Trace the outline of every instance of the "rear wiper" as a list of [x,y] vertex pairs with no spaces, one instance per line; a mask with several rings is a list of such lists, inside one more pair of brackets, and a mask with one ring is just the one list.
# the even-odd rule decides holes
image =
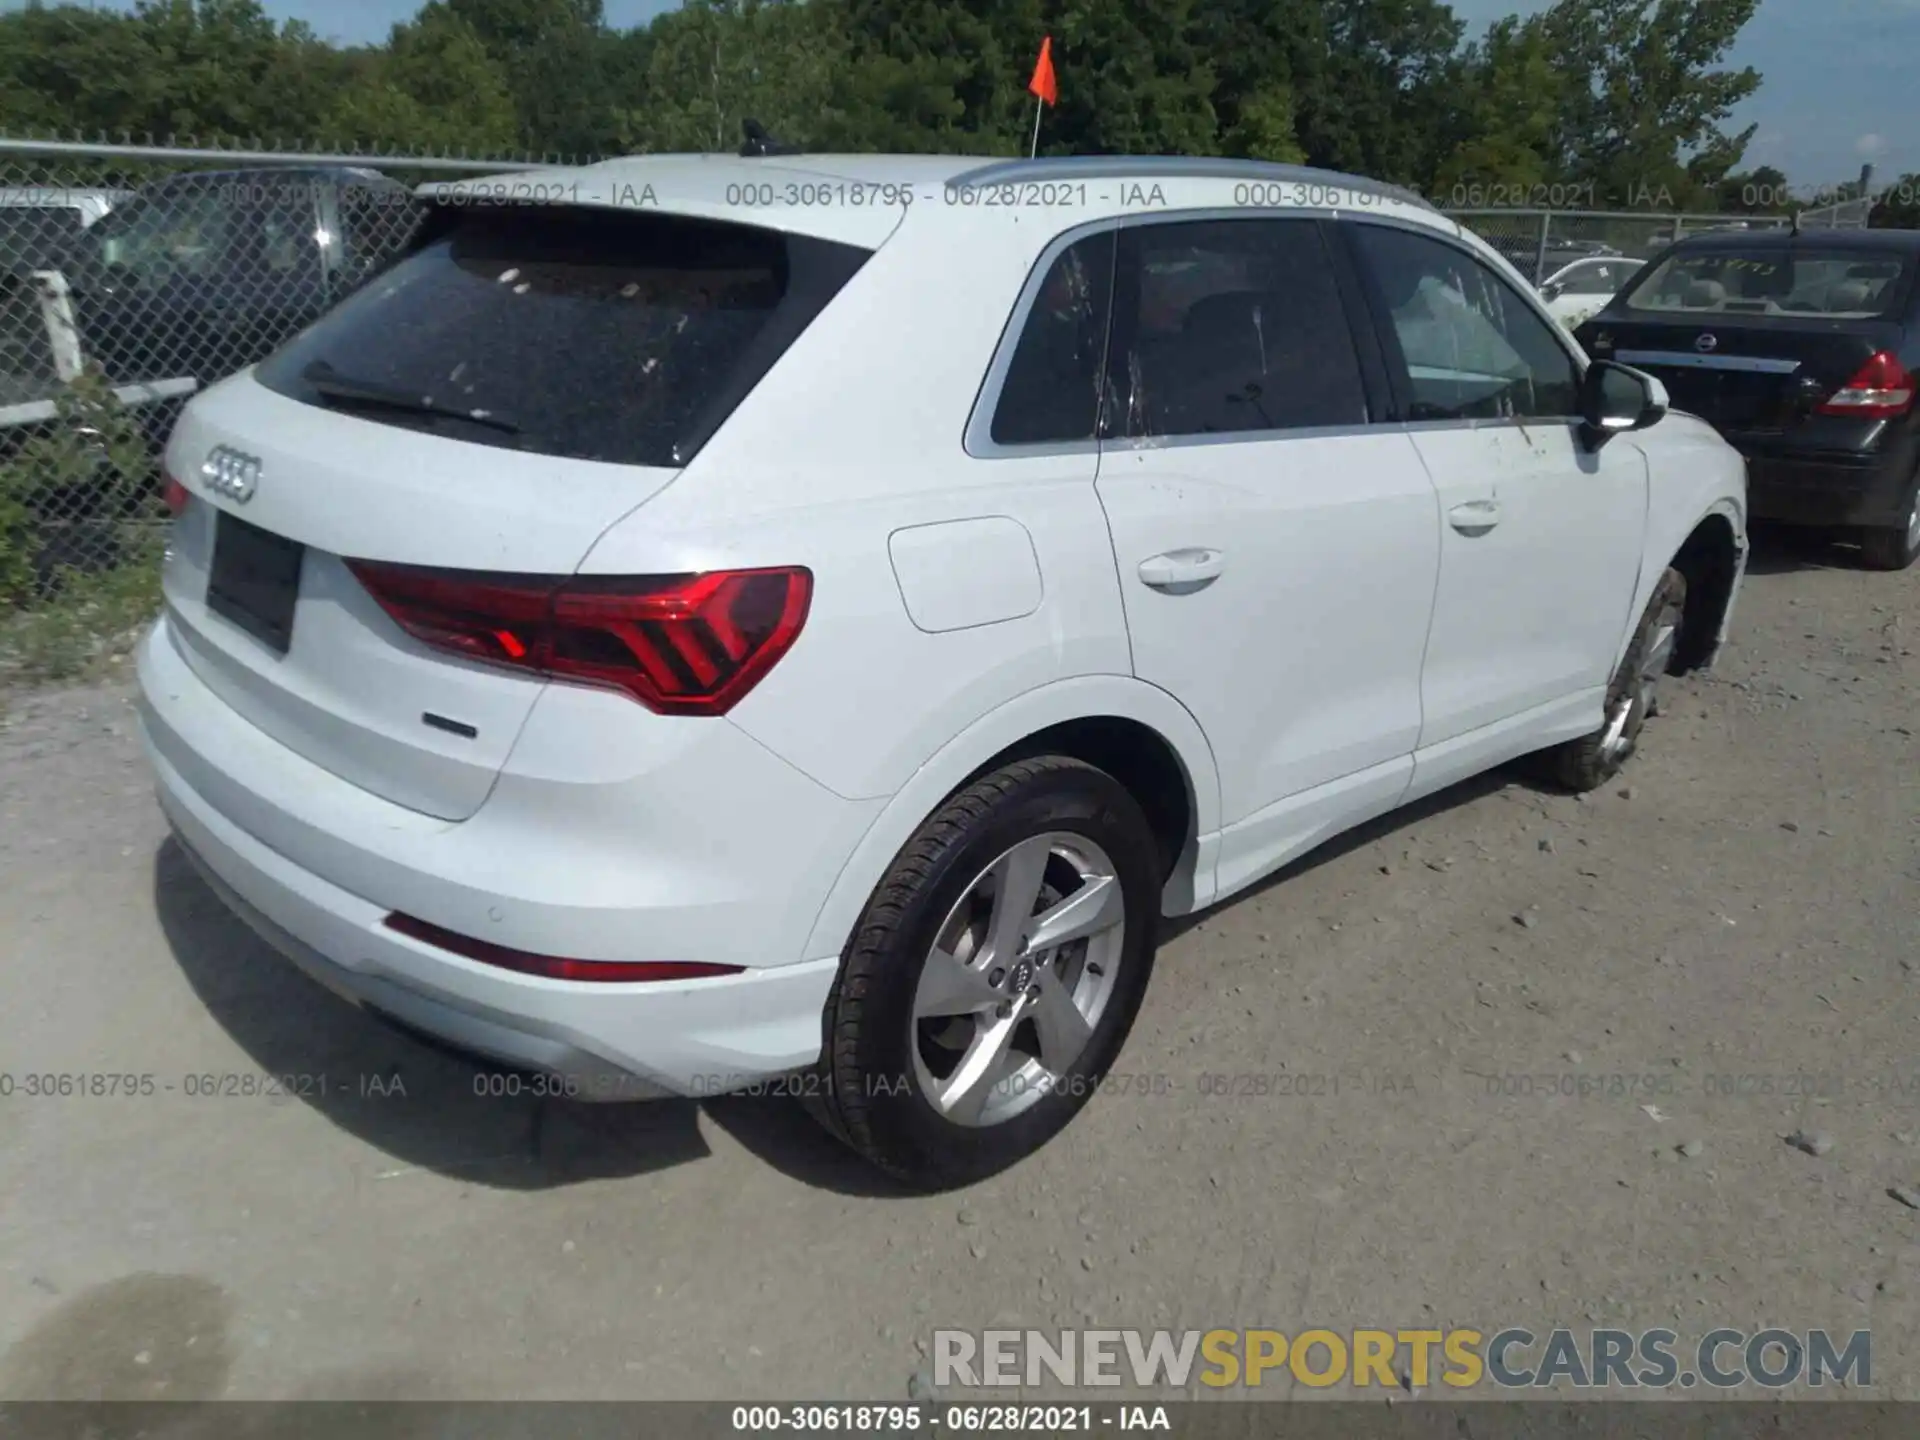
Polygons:
[[515,436],[522,433],[522,426],[484,411],[469,411],[439,404],[427,397],[374,382],[342,376],[326,360],[316,360],[303,369],[302,378],[324,399],[350,405],[361,405],[412,414],[456,420]]

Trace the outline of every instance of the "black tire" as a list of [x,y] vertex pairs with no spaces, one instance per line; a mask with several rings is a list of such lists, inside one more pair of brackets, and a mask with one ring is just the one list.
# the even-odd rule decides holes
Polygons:
[[[1647,719],[1657,712],[1657,706],[1636,693],[1665,616],[1684,615],[1687,592],[1685,576],[1670,566],[1662,575],[1610,685],[1606,705],[1607,723],[1591,734],[1546,751],[1542,758],[1547,779],[1575,793],[1589,793],[1616,777],[1637,748],[1639,736]],[[1611,737],[1616,718],[1623,720],[1621,737]],[[1624,717],[1619,716],[1621,706],[1627,707]],[[1670,661],[1662,672],[1670,673]]]
[[1866,568],[1882,571],[1902,571],[1912,566],[1920,555],[1920,526],[1913,517],[1920,516],[1920,476],[1907,497],[1909,521],[1902,525],[1865,529],[1858,537]]
[[[828,1003],[816,1118],[870,1162],[913,1188],[934,1191],[962,1186],[999,1172],[1038,1150],[1071,1121],[1106,1074],[1132,1026],[1151,974],[1162,888],[1159,846],[1139,805],[1118,780],[1071,757],[1042,756],[1014,762],[972,783],[948,800],[910,840],[872,897],[853,933]],[[919,1039],[913,1004],[922,972],[940,928],[985,867],[1025,839],[1060,832],[1085,836],[1111,857],[1126,914],[1113,990],[1079,1059],[1057,1085],[1022,1112],[997,1124],[970,1127],[946,1118],[923,1091],[913,1058]]]

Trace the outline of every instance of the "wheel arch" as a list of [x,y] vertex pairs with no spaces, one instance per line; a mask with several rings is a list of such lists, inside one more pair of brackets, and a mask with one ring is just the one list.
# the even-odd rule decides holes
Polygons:
[[976,778],[1011,761],[1042,753],[1069,754],[1111,772],[1136,795],[1171,861],[1163,907],[1167,914],[1184,913],[1208,903],[1214,889],[1213,860],[1220,823],[1219,781],[1211,748],[1195,718],[1168,693],[1130,676],[1088,676],[1057,682],[1023,694],[981,717],[929,758],[888,802],[843,867],[817,917],[804,956],[813,960],[840,953],[874,890],[914,833],[945,801]]
[[1744,574],[1747,548],[1738,513],[1729,503],[1716,506],[1700,519],[1674,553],[1669,566],[1679,570],[1687,582],[1687,598],[1671,671],[1676,674],[1712,667],[1725,640],[1737,591]]
[[1620,664],[1665,569],[1678,568],[1689,583],[1675,673],[1710,668],[1724,642],[1746,566],[1748,550],[1744,503],[1733,495],[1722,493],[1701,508],[1674,516],[1669,524],[1656,526],[1650,534],[1632,604],[1614,653],[1614,670]]

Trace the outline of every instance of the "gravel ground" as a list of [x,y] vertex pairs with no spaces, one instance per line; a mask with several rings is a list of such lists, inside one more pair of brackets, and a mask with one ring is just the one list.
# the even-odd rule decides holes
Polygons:
[[[0,1071],[153,1075],[156,1093],[112,1098],[0,1098],[0,1397],[903,1398],[937,1327],[1573,1326],[1873,1329],[1873,1397],[1920,1399],[1920,1216],[1888,1193],[1920,1182],[1920,953],[1912,941],[1920,892],[1919,569],[1899,577],[1855,571],[1842,551],[1763,538],[1719,672],[1676,685],[1623,782],[1581,802],[1498,775],[1373,827],[1167,939],[1142,1018],[1121,1061],[1131,1090],[1102,1097],[1045,1154],[969,1194],[933,1199],[895,1195],[782,1100],[587,1108],[475,1094],[476,1069],[386,1030],[298,976],[224,913],[170,843],[151,797],[124,685],[12,698],[0,732]],[[306,1076],[307,1096],[189,1096],[190,1076]]]

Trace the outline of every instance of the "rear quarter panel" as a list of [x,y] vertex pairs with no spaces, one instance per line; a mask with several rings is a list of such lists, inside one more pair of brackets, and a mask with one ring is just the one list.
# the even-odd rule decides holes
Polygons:
[[[953,738],[1016,697],[1059,680],[1086,675],[1131,676],[1131,657],[1110,541],[1094,487],[1097,459],[1086,453],[975,460],[961,438],[997,345],[1029,271],[1050,240],[1078,219],[1051,210],[982,212],[944,209],[910,215],[671,486],[602,537],[581,567],[585,573],[635,573],[800,563],[814,571],[813,607],[797,645],[732,713],[731,721],[829,789],[852,800],[892,795]],[[923,584],[973,605],[985,622],[930,630],[914,623],[895,562],[906,553]],[[945,548],[899,532],[950,524],[951,546]],[[1008,543],[1017,526],[1031,544]]]

